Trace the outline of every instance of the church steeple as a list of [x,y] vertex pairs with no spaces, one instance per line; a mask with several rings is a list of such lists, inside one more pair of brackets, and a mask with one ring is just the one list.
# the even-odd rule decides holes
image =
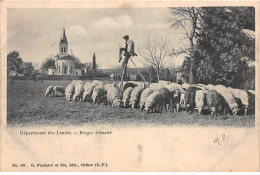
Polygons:
[[65,30],[63,27],[63,34],[60,40],[59,49],[59,51],[60,57],[67,56],[68,56],[68,43],[65,32]]
[[63,27],[63,33],[62,37],[60,41],[60,44],[68,44],[65,32],[65,29]]

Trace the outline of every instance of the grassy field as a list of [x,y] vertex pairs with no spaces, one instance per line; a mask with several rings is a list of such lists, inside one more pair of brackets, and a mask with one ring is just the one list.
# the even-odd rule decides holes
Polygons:
[[118,109],[112,108],[102,104],[96,105],[90,103],[74,102],[65,100],[65,97],[61,97],[45,98],[44,95],[46,88],[50,85],[60,85],[66,87],[71,81],[44,81],[44,83],[36,83],[32,81],[25,80],[21,81],[17,80],[12,84],[8,81],[7,108],[7,121],[9,126],[26,126],[49,125],[61,125],[59,126],[94,124],[93,125],[103,124],[136,126],[145,125],[165,125],[169,126],[180,125],[210,126],[252,127],[254,127],[255,119],[254,115],[240,115],[236,116],[230,115],[223,116],[199,115],[196,111],[194,114],[190,115],[185,112],[173,113],[169,113],[163,112],[163,114],[147,114],[138,110],[140,109],[128,109],[122,108]]

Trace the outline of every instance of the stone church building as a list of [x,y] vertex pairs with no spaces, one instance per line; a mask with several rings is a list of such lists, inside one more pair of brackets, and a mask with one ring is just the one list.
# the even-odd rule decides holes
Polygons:
[[60,40],[59,47],[59,54],[55,59],[55,66],[50,67],[48,70],[48,75],[82,75],[81,69],[76,69],[75,64],[75,59],[71,56],[68,53],[68,43],[65,32],[65,30],[63,27],[63,34]]

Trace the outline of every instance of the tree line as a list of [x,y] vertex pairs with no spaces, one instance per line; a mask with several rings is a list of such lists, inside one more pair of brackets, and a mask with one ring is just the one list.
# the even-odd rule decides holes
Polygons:
[[182,39],[187,41],[188,46],[182,46],[181,49],[174,49],[175,46],[172,46],[170,40],[166,37],[148,37],[139,51],[140,56],[144,59],[144,65],[150,65],[156,69],[157,79],[160,80],[160,70],[164,69],[167,62],[166,58],[167,54],[170,56],[175,56],[184,53],[188,54],[182,66],[182,71],[188,78],[188,82],[191,84],[195,83],[212,84],[221,84],[237,88],[241,88],[254,89],[255,85],[255,66],[250,66],[255,60],[255,39],[254,35],[255,27],[255,9],[252,7],[180,7],[176,8],[169,8],[170,15],[166,22],[168,22],[171,28],[179,32],[183,37]]
[[20,56],[19,52],[15,50],[7,54],[7,74],[8,76],[11,71],[15,71],[17,74],[21,74],[27,77],[31,76],[30,75],[34,70],[34,68],[31,62],[24,62]]
[[[35,76],[33,75],[42,74],[35,70],[33,64],[30,62],[24,62],[22,58],[21,59],[20,54],[18,51],[14,50],[7,54],[7,75],[9,75],[11,71],[15,71],[16,75],[18,74],[23,75],[26,77]],[[76,68],[81,69],[86,68],[87,65],[89,69],[87,74],[95,76],[96,74],[99,75],[99,71],[98,73],[97,70],[98,66],[96,62],[96,57],[94,52],[93,56],[92,63],[88,65],[85,64],[81,62],[79,58],[73,55],[71,55],[75,60],[75,67],[78,67]],[[51,56],[49,56],[43,61],[40,69],[47,72],[49,68],[55,66],[55,59]],[[57,59],[59,56],[60,55],[56,55]]]

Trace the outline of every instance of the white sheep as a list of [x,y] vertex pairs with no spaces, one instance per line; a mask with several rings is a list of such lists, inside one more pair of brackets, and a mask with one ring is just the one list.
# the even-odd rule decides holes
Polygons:
[[103,85],[105,84],[101,81],[97,80],[93,80],[92,83],[92,85]]
[[81,100],[83,101],[83,97],[84,87],[83,83],[79,82],[77,82],[75,86],[75,92],[73,96],[73,99],[76,103],[76,101]]
[[101,84],[98,85],[93,89],[92,98],[93,103],[95,104],[103,102],[105,94],[104,86]]
[[187,89],[192,85],[185,83],[184,84],[183,82],[182,87],[186,92],[186,88]]
[[226,89],[228,88],[223,85],[216,85],[215,88],[218,89]]
[[194,84],[196,85],[192,85],[195,87],[206,92],[207,94],[208,89],[206,85],[200,84]]
[[168,85],[172,83],[169,81],[168,81],[161,80],[157,83],[163,86],[161,87],[166,87]]
[[129,82],[125,81],[120,81],[117,85],[117,86],[119,89],[123,89],[124,85]]
[[163,95],[159,92],[152,92],[154,93],[150,94],[146,100],[144,112],[145,110],[148,114],[150,111],[154,112],[158,112],[162,113],[164,103],[163,99]]
[[207,89],[207,85],[201,84],[197,84],[198,87],[205,87],[203,88]]
[[[171,92],[173,96],[172,104],[172,108],[173,110],[172,109],[173,113],[175,108],[176,112],[179,112],[180,104],[181,100],[180,102],[181,98],[181,91],[178,89],[172,89]],[[183,97],[184,99],[184,95],[183,93]]]
[[51,96],[52,95],[53,97],[54,93],[53,88],[55,86],[50,85],[52,86],[47,87],[45,94],[45,97]]
[[115,87],[110,87],[107,92],[107,96],[108,106],[109,106],[111,102],[112,109],[114,107],[120,108],[121,106],[121,96],[119,88]]
[[172,83],[165,86],[169,91],[172,91],[176,89],[179,89],[181,93],[184,93],[185,92],[181,85],[176,83]]
[[140,101],[141,94],[144,89],[145,89],[143,85],[138,85],[140,86],[137,86],[132,90],[130,99],[129,106],[130,104],[132,108],[135,108],[138,104]]
[[199,112],[200,115],[202,112],[202,110],[206,104],[206,92],[203,90],[198,90],[196,91],[195,100],[196,106]]
[[82,80],[78,80],[77,79],[76,84],[83,84],[84,86],[84,82]]
[[147,100],[148,96],[152,93],[153,93],[153,90],[151,88],[147,88],[141,93],[140,102],[140,106],[139,104],[140,108],[140,112],[141,111],[144,109],[146,100]]
[[101,81],[95,80],[94,81],[89,84],[90,83],[85,84],[84,87],[83,98],[83,102],[87,101],[91,101],[92,97],[93,90],[96,86],[102,84],[103,86],[103,83]]
[[154,91],[160,91],[158,90],[164,87],[160,84],[156,83],[152,83],[149,85],[149,89],[150,88]]
[[85,82],[84,86],[84,90],[89,88],[92,84],[92,83],[88,81],[86,82]]
[[77,80],[72,80],[71,84],[73,84],[75,86],[77,82]]
[[248,92],[254,95],[255,95],[255,90],[247,90]]
[[180,98],[180,104],[183,104],[185,107],[185,100],[184,96],[185,98],[185,93],[181,93]]
[[217,87],[213,90],[215,90],[224,98],[228,105],[228,106],[234,115],[237,115],[239,113],[240,109],[239,110],[239,105],[236,100],[232,92],[225,87],[219,86],[218,87],[216,86]]
[[96,85],[92,85],[91,83],[91,85],[84,89],[83,96],[83,102],[90,101],[91,101],[93,90],[94,89]]
[[110,87],[116,87],[116,83],[115,82],[112,84],[105,84],[104,87],[106,93]]
[[214,85],[210,84],[209,84],[205,87],[209,90],[215,90],[216,88]]
[[137,81],[128,81],[128,83],[132,83],[137,85],[138,86],[144,86],[144,87],[148,86],[149,83],[145,82]]
[[134,88],[130,87],[128,87],[123,93],[123,100],[122,100],[124,107],[126,107],[128,103],[131,96],[131,92],[132,92]]
[[72,84],[68,84],[65,91],[66,97],[66,99],[70,101],[71,100],[73,95],[74,95],[75,90],[75,86],[71,83]]
[[[233,94],[230,90],[231,89],[229,89],[223,85],[217,85],[215,86],[211,85],[207,85],[207,87],[208,89],[217,91],[224,99],[226,105],[227,104],[229,108],[235,116],[236,115],[238,114],[240,110],[240,106],[237,100]],[[227,108],[226,106],[225,109]]]

